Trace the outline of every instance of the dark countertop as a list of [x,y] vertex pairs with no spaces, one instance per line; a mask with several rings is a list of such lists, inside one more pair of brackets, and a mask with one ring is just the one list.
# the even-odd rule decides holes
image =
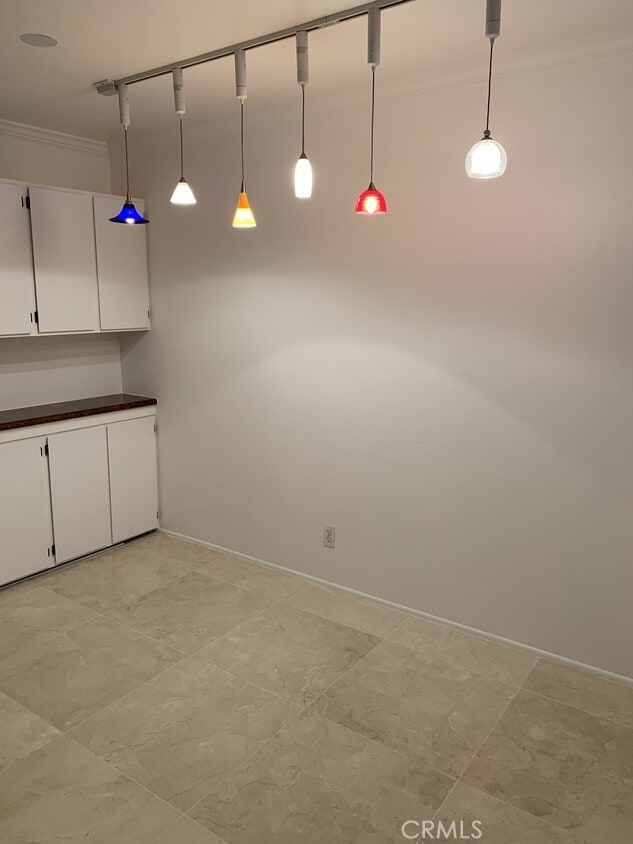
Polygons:
[[0,411],[0,431],[56,422],[65,420],[142,407],[156,405],[158,399],[124,393],[72,401]]

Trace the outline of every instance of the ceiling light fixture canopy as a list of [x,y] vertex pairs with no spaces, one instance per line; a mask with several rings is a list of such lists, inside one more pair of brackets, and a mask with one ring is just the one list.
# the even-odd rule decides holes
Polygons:
[[493,51],[496,38],[500,36],[501,12],[501,0],[487,0],[485,34],[490,42],[488,77],[488,86],[485,130],[482,138],[469,151],[466,157],[465,166],[467,174],[470,178],[482,180],[496,178],[504,174],[507,166],[507,153],[501,144],[491,137],[490,127],[490,116],[493,58]]
[[130,115],[129,102],[127,94],[127,87],[126,83],[122,82],[118,84],[118,92],[120,123],[124,130],[125,161],[126,171],[126,199],[119,213],[108,220],[113,223],[138,224],[146,224],[150,221],[144,217],[135,207],[131,200],[130,193],[129,161],[128,150],[128,128],[130,124]]
[[301,154],[295,166],[294,181],[295,197],[300,198],[310,198],[312,194],[313,182],[312,166],[305,152],[305,89],[309,79],[308,36],[307,31],[301,31],[296,34],[297,81],[301,89],[302,96],[301,117]]
[[54,37],[37,33],[24,33],[19,36],[20,41],[29,46],[43,48],[49,48],[54,47],[59,43]]
[[179,117],[180,151],[180,178],[173,191],[170,200],[171,204],[182,205],[192,205],[196,204],[196,199],[194,193],[185,179],[184,174],[183,129],[183,117],[185,113],[184,81],[182,68],[175,68],[172,72],[174,96],[175,110]]
[[380,8],[372,6],[368,13],[368,63],[371,69],[372,76],[371,91],[371,119],[370,142],[370,180],[368,188],[359,195],[354,210],[357,215],[381,215],[387,213],[387,204],[384,195],[375,187],[373,174],[374,168],[374,135],[375,113],[375,72],[380,63],[381,31]]
[[246,56],[245,51],[240,49],[235,51],[235,69],[236,95],[240,103],[240,135],[241,157],[241,184],[238,202],[232,224],[233,228],[256,228],[256,221],[250,205],[245,185],[244,135],[244,105],[247,98],[247,79]]

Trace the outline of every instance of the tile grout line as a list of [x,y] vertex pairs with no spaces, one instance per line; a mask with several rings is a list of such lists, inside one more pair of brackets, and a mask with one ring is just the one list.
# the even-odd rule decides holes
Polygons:
[[[187,810],[183,811],[126,772],[93,751],[89,746],[85,745],[69,733],[94,717],[103,713],[109,708],[121,703],[125,698],[134,694],[171,670],[178,670],[178,666],[187,661],[192,655],[186,655],[184,659],[166,668],[161,672],[92,715],[65,731],[61,731],[52,740],[56,740],[63,736],[68,738],[81,747],[87,750],[96,758],[104,762],[119,774],[130,780],[152,795],[157,797],[175,811],[181,813],[166,829],[184,816],[189,817],[188,813],[210,793],[207,792]],[[285,722],[267,739],[252,751],[245,759],[241,760],[231,767],[221,775],[220,779],[228,775],[254,755],[278,733],[304,713],[308,706],[301,709],[299,705],[246,681],[239,677],[234,677],[246,685],[253,687],[270,695],[285,703],[290,703],[300,710]],[[205,663],[210,667],[214,668],[227,676],[233,677],[235,676],[210,663]],[[198,824],[201,828],[207,830],[204,826]],[[190,819],[197,823],[195,819]],[[166,830],[161,830],[161,834]]]
[[350,666],[339,676],[310,702],[307,706],[312,706],[345,677],[350,672],[357,667],[378,647],[386,641],[382,638],[374,645],[354,663]]
[[[243,682],[294,706],[308,708],[343,677],[350,671],[356,667],[368,654],[381,644],[383,640],[378,641],[370,650],[350,666],[325,689],[305,704],[284,696],[275,691],[268,689],[242,677],[200,656],[200,652],[210,645],[220,641],[230,634],[235,632],[239,627],[248,623],[253,619],[274,607],[284,604],[280,601],[266,608],[259,611],[256,614],[225,633],[202,646],[198,651],[191,655],[192,657],[197,656],[202,659],[209,665]],[[327,621],[332,621],[329,619],[323,619]]]
[[[192,656],[208,645],[236,629],[242,624],[259,615],[280,602],[275,601],[237,624],[232,628],[219,636],[215,636],[203,644],[192,653],[188,653],[172,645],[167,644],[144,631],[138,630],[110,614],[121,610],[155,591],[170,586],[193,572],[186,572],[185,574],[147,592],[142,594],[130,601],[114,605],[110,608],[97,610],[86,606],[77,600],[60,594],[48,587],[41,587],[55,595],[71,602],[81,608],[92,613],[95,617],[99,617],[146,638],[160,645],[181,653],[186,657]],[[52,639],[62,636],[94,620],[88,619],[50,637]],[[199,572],[210,580],[234,586],[244,592],[251,593],[255,591],[240,587],[226,581],[222,581]]]
[[[278,572],[265,566],[261,566],[244,559],[220,552],[214,552],[208,549],[211,554],[215,553],[219,556],[235,559],[239,562],[258,570],[292,580],[298,584],[307,583],[328,592],[321,584],[304,580],[296,575],[283,572]],[[291,606],[299,610],[343,626],[380,638],[385,638],[373,632],[341,622],[302,607],[298,607],[291,603],[293,592],[275,600],[275,604],[283,604]],[[395,615],[403,615],[402,619],[390,634],[394,633],[410,616],[402,611],[392,610],[356,596],[333,592],[339,597],[358,600],[364,606],[379,609]],[[202,567],[214,561],[210,560],[206,562],[195,563],[193,571],[219,581],[249,592],[259,592],[258,588],[250,589],[232,581],[215,575],[207,574]],[[168,556],[157,552],[157,556],[170,562],[176,561],[191,564],[190,561],[181,561],[177,558]],[[202,547],[194,543],[186,543],[195,547]]]
[[[184,818],[198,827],[205,833],[216,837],[218,841],[218,844],[230,844],[224,840],[226,839],[221,839],[217,834],[212,832],[205,827],[185,812],[179,814],[181,815],[168,825],[168,826],[151,839],[154,841],[159,837],[170,830]],[[184,844],[188,844],[188,842],[184,842]]]
[[[198,655],[200,651],[217,640],[217,637],[204,644],[196,651],[192,653],[187,653],[167,645],[144,634],[131,628],[127,628],[126,625],[104,616],[107,619],[122,627],[147,638],[182,655],[182,658],[171,664],[115,700],[111,701],[102,708],[88,716],[84,719],[61,733],[66,734],[92,718],[104,712],[110,707],[119,703],[127,697],[137,692],[164,674],[172,669],[177,669],[181,664]],[[230,676],[235,676],[237,679],[262,691],[266,692],[268,691],[236,676],[205,660],[205,663]],[[291,702],[277,695],[273,695],[286,702]],[[88,624],[90,620],[83,623]],[[266,610],[262,610],[258,612],[263,612]]]
[[[633,729],[633,724],[627,724],[604,715],[599,715],[596,713],[557,698],[526,688],[526,685],[533,671],[537,668],[536,664],[522,683],[520,691],[533,696],[541,698],[577,711],[582,713],[627,729]],[[617,688],[627,688],[614,683],[612,684]],[[536,662],[547,662],[547,660],[540,659]],[[606,680],[604,682],[610,682]]]
[[446,796],[442,801],[440,805],[435,812],[430,820],[435,821],[440,813],[442,809],[449,799],[459,784],[459,780],[453,781],[453,783],[449,791]]
[[[198,650],[193,653],[187,653],[168,645],[152,637],[145,633],[129,627],[123,623],[107,615],[102,611],[93,610],[84,606],[77,601],[58,594],[53,590],[43,586],[51,593],[63,598],[80,607],[87,610],[93,614],[94,618],[89,618],[82,622],[56,634],[38,644],[44,644],[66,635],[86,625],[91,623],[97,618],[102,618],[124,629],[128,630],[153,642],[174,651],[179,654],[182,654],[182,658],[171,664],[159,672],[140,684],[86,717],[79,722],[65,729],[61,729],[53,724],[49,720],[28,707],[23,703],[7,693],[2,687],[2,680],[0,677],[0,691],[25,709],[41,719],[52,727],[57,730],[59,735],[67,735],[73,730],[92,718],[102,713],[111,706],[121,702],[125,698],[141,689],[163,674],[199,653],[199,651],[206,647],[214,641],[222,637],[216,637],[200,646]],[[294,703],[294,705],[299,705],[287,699],[240,678],[225,671],[217,666],[212,666],[235,678],[262,691],[272,695],[287,703]],[[230,630],[234,630],[242,624],[266,611],[271,607],[266,607],[256,613]],[[223,636],[232,631],[226,631]],[[274,606],[277,604],[272,604],[269,606]],[[8,769],[4,767],[3,771]],[[9,767],[14,763],[10,763]]]
[[[44,745],[12,763],[0,773],[4,774],[15,764],[26,759],[54,743],[64,740],[70,741],[79,748],[86,751],[96,760],[105,764],[118,775],[131,782],[153,797],[157,798],[167,805],[171,809],[180,813],[167,826],[160,830],[154,838],[161,834],[173,824],[177,822],[183,816],[182,812],[146,787],[127,774],[121,771],[106,760],[96,754],[89,748],[79,742],[71,736],[61,731]],[[108,819],[113,816],[116,809],[114,809],[112,814],[108,813],[104,814],[104,819]]]
[[108,761],[94,753],[90,748],[82,744],[71,736],[64,734],[64,737],[71,741],[79,747],[89,752],[93,757],[106,765],[118,775],[123,777],[133,783],[153,797],[158,799],[172,810],[179,813],[167,826],[160,830],[154,838],[161,834],[173,824],[180,820],[184,813],[160,796],[128,774],[121,771],[115,766]]
[[[517,689],[521,689],[534,668],[538,659],[535,657],[535,663],[530,669],[524,679],[517,683],[499,677],[482,671],[464,663],[451,660],[445,657],[434,656],[434,659],[438,661],[469,672],[489,681],[494,682]],[[415,654],[423,656],[424,652],[418,648],[412,647],[402,642],[387,637],[384,641],[405,649]],[[482,640],[468,634],[459,634],[469,638],[489,644],[486,640]],[[520,653],[520,652],[502,645],[500,647]]]
[[[557,826],[536,815],[526,810],[505,801],[467,782],[463,781],[463,777],[467,772],[470,766],[498,726],[512,704],[520,692],[524,691],[523,686],[516,689],[512,697],[502,712],[492,728],[456,781],[455,784],[434,815],[433,820],[435,820],[448,800],[450,796],[457,786],[461,784],[468,788],[472,788],[482,794],[494,800],[498,800],[505,805],[515,810],[521,811],[530,816],[539,820],[544,821],[554,830],[570,833],[562,827]],[[534,670],[535,665],[531,670],[530,673]],[[527,676],[524,682],[527,682]]]
[[[330,688],[344,676],[355,667],[372,651],[384,640],[380,639],[371,649],[352,665],[322,692],[304,706],[303,707],[295,702],[289,701],[285,698],[279,698],[286,702],[293,703],[293,705],[301,707],[299,711],[288,721],[283,725],[268,739],[251,754],[231,769],[231,773],[247,763],[255,754],[259,752],[270,742],[284,729],[303,715],[307,713],[319,719],[320,716],[308,712],[311,706]],[[188,810],[186,814],[191,818],[191,813],[197,805],[207,798],[210,792],[208,792]],[[367,741],[373,741],[351,730],[350,731]],[[223,779],[227,776],[229,772],[227,772],[220,778]],[[325,720],[329,721],[329,719],[322,718],[321,720]],[[269,691],[263,688],[262,691]],[[397,754],[405,758],[402,754]],[[377,742],[375,744],[381,744]]]
[[[474,752],[470,760],[456,779],[456,785],[462,783],[463,778],[469,768],[498,726],[512,704],[520,690],[520,688],[514,688],[512,696],[508,701],[506,705],[502,710],[492,727],[479,746]],[[437,815],[448,798],[446,798],[436,813],[435,818]],[[468,783],[463,784],[468,785]]]
[[[498,802],[516,812],[522,813],[530,817],[542,822],[551,829],[558,832],[562,832],[568,835],[574,843],[583,844],[589,844],[591,843],[577,836],[570,830],[556,825],[546,818],[536,815],[529,811],[521,807],[508,802],[497,796],[484,791],[480,787],[467,783],[461,783],[465,787],[474,790],[485,797]],[[460,783],[455,783],[456,787]]]
[[[308,709],[309,705],[304,707],[286,722],[279,727],[275,732],[251,753],[228,770],[218,777],[218,781],[223,781],[229,775],[244,765],[249,761],[277,736],[280,732],[288,727],[292,723],[302,716]],[[195,820],[190,813],[202,802],[208,797],[211,791],[208,791],[198,800],[183,814]]]
[[[174,669],[189,657],[185,656],[176,662],[169,665],[156,674],[132,689],[126,692],[121,696],[110,702],[100,709],[92,713],[82,720],[66,729],[60,731],[63,735],[67,735],[84,724],[92,718],[96,717],[104,713],[107,709],[120,703],[129,696],[137,692],[172,669]],[[78,745],[82,743],[77,741]]]
[[[277,602],[294,609],[341,626],[382,640],[387,641],[386,637],[381,634],[351,624],[338,621],[313,610],[306,609],[303,607],[299,607],[291,603],[292,594],[286,598],[282,599]],[[399,623],[389,635],[391,635],[399,628],[401,623]]]

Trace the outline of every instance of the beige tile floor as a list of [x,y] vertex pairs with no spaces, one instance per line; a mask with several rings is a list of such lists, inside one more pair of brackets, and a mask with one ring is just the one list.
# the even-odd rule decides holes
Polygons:
[[486,844],[629,844],[633,839],[633,689],[489,642],[157,533],[122,547],[0,591],[0,841],[5,844],[90,842],[120,844],[403,844],[400,827],[405,820],[480,823]]

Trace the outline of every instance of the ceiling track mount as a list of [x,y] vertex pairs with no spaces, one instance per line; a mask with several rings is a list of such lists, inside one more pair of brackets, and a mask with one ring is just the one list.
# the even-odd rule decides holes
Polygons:
[[238,51],[245,51],[295,37],[298,32],[310,32],[370,14],[371,10],[380,10],[410,3],[416,0],[375,0],[335,13],[334,13],[245,41],[212,51],[114,80],[109,78],[92,84],[99,94],[106,96],[114,95],[122,82],[129,85],[170,74],[176,69],[186,69],[234,55]]

